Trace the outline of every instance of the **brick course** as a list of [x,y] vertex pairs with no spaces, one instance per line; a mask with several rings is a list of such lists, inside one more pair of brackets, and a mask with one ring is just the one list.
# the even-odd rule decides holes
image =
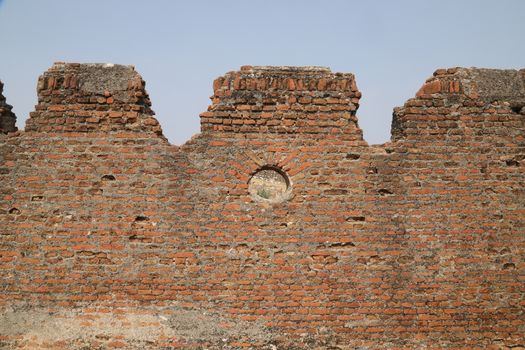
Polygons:
[[[0,348],[145,348],[388,349],[440,348],[461,349],[505,349],[525,347],[525,316],[525,193],[523,189],[525,153],[525,71],[452,68],[437,70],[412,99],[394,111],[391,142],[371,147],[363,140],[356,116],[360,95],[353,74],[333,73],[321,67],[243,67],[215,80],[211,106],[201,116],[201,133],[180,147],[168,144],[153,114],[143,80],[130,66],[57,63],[38,80],[39,101],[23,132],[0,134],[0,311]],[[252,174],[268,167],[281,170],[288,177],[291,195],[278,204],[254,199],[247,189]],[[61,331],[52,331],[54,324],[62,325]]]

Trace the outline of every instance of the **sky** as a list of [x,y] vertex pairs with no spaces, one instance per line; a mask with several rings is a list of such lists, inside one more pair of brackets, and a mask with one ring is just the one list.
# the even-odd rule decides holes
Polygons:
[[134,65],[145,81],[158,120],[171,143],[182,144],[199,131],[199,114],[207,109],[214,79],[243,65],[327,66],[334,72],[350,72],[355,74],[358,87],[363,95],[357,115],[366,140],[370,145],[389,141],[392,110],[413,96],[426,79],[437,69],[450,67],[525,68],[525,19],[525,0],[370,0],[366,1],[336,0],[185,0],[88,0],[0,0],[0,79],[5,83],[4,94],[18,117],[17,126],[22,129],[37,100],[36,93],[36,79],[56,61],[88,63],[113,63]]

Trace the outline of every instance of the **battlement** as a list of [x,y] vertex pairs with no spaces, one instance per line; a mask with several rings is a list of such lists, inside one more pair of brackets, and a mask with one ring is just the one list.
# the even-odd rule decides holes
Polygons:
[[4,133],[16,131],[17,129],[15,125],[16,123],[16,117],[12,110],[12,106],[6,103],[6,99],[3,95],[3,84],[0,80],[0,133]]
[[[442,139],[446,137],[459,137],[468,139],[476,135],[484,135],[479,129],[485,129],[485,133],[494,127],[494,121],[505,121],[507,127],[514,126],[507,131],[513,133],[522,127],[525,113],[525,69],[519,70],[511,70],[472,68],[457,68],[438,69],[434,73],[417,92],[415,97],[407,101],[403,106],[394,109],[392,124],[392,140],[411,139],[426,137]],[[497,111],[498,117],[488,115]]]
[[212,104],[207,111],[201,114],[201,129],[203,133],[226,134],[237,133],[242,134],[253,133],[276,134],[309,134],[313,137],[336,137],[357,140],[362,140],[362,131],[358,128],[356,113],[361,95],[357,88],[354,75],[349,73],[333,73],[325,67],[242,66],[240,71],[230,72],[214,81],[213,88]]
[[133,66],[129,66],[110,64],[89,64],[67,63],[57,62],[38,79],[38,104],[35,111],[31,113],[26,125],[26,131],[63,132],[129,131],[163,133],[150,107],[151,103],[141,76],[135,71]]

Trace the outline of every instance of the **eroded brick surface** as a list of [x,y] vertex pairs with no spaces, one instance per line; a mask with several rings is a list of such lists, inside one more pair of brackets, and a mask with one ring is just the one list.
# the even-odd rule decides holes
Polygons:
[[6,133],[16,131],[17,129],[15,125],[16,121],[16,117],[12,110],[12,106],[6,103],[6,98],[2,95],[3,89],[3,84],[0,80],[0,133]]
[[[141,77],[129,66],[57,64],[39,79],[39,102],[24,131],[0,136],[0,280],[0,345],[8,349],[62,348],[66,349],[159,348],[364,349],[518,349],[524,346],[525,194],[523,189],[525,153],[524,72],[457,68],[438,71],[403,107],[395,109],[392,142],[379,146],[367,146],[358,127],[356,113],[360,96],[352,74],[332,73],[326,68],[246,67],[215,80],[211,107],[201,115],[202,133],[178,148],[167,143],[153,115]],[[265,168],[278,169],[287,176],[291,195],[279,203],[257,200],[249,193],[248,184],[253,173]]]

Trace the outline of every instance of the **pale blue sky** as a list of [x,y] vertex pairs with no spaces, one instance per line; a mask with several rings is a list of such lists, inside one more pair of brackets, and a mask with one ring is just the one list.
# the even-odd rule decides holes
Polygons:
[[389,139],[392,109],[411,97],[435,69],[452,66],[510,68],[525,68],[525,0],[384,0],[354,1],[332,0],[201,1],[149,0],[0,0],[0,79],[6,84],[4,93],[18,116],[18,127],[23,128],[26,118],[36,103],[36,78],[51,66],[54,61],[133,64],[146,81],[154,109],[166,135],[172,143],[181,144],[200,130],[198,114],[207,108],[214,78],[243,65],[313,65],[328,66],[335,72],[353,72],[363,96],[358,114],[359,122],[369,143],[381,143]]

